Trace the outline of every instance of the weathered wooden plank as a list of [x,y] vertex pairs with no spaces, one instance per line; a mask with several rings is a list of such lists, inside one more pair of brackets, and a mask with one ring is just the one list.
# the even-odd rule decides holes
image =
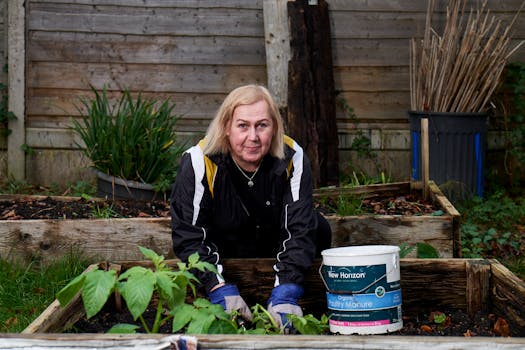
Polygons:
[[[27,20],[28,30],[33,31],[39,30],[46,31],[95,32],[118,34],[153,35],[178,35],[201,36],[206,35],[249,36],[264,37],[262,9],[212,8],[164,8],[160,9],[114,6],[88,6],[65,4],[53,4],[53,6],[32,6]],[[154,16],[155,20],[150,20]]]
[[[424,30],[426,12],[354,12],[332,11],[333,35],[337,38],[403,38],[422,37]],[[493,15],[497,20],[501,20],[504,25],[510,24],[516,13],[501,12]],[[444,25],[445,21],[445,15],[436,18],[432,22],[432,27],[439,32]],[[516,37],[523,37],[525,29],[525,24],[517,22],[514,28]]]
[[[409,104],[409,95],[408,91],[389,91],[377,92],[343,91],[340,95],[353,110],[359,124],[364,123],[407,123],[408,119],[407,112]],[[338,131],[343,133],[356,128],[356,120],[351,118],[340,110],[337,115],[338,121]]]
[[491,284],[492,288],[491,292],[493,309],[497,314],[502,315],[509,324],[509,328],[513,336],[525,336],[525,311],[522,309],[525,304],[525,287],[522,280],[520,279],[504,266],[496,260],[490,260],[491,264]]
[[14,256],[29,260],[33,257],[40,257],[44,260],[52,259],[62,255],[66,251],[77,248],[96,259],[105,260],[138,260],[143,257],[136,245],[147,247],[167,257],[173,257],[171,235],[171,223],[169,218],[135,218],[131,219],[88,219],[66,220],[12,220],[2,221],[0,228],[0,255],[5,256]]
[[345,89],[349,91],[369,92],[408,91],[409,87],[407,86],[409,79],[409,74],[408,67],[396,67],[390,66],[372,67],[369,65],[352,67],[349,66],[337,68],[337,85],[341,87],[346,87]]
[[331,11],[332,23],[332,33],[335,38],[409,38],[423,34],[423,26],[425,22],[426,13],[384,12],[355,12]]
[[[333,37],[334,57],[334,64],[335,68],[354,67],[372,67],[372,68],[384,66],[408,66],[409,60],[409,40],[405,38],[341,38]],[[340,71],[336,70],[335,78],[337,81]]]
[[395,182],[397,183],[381,184],[376,184],[361,186],[350,187],[324,188],[315,189],[313,196],[318,199],[325,197],[329,197],[336,200],[338,196],[342,195],[346,196],[357,195],[363,196],[365,198],[380,196],[391,196],[395,194],[406,193],[410,193],[411,189],[411,182]]
[[[399,12],[426,12],[427,8],[427,2],[419,0],[396,0],[392,1],[376,0],[359,0],[355,1],[341,0],[328,0],[328,2],[332,11],[362,11],[366,12],[370,11]],[[515,11],[521,5],[521,0],[489,0],[487,3],[487,8],[494,12]],[[436,11],[444,11],[447,0],[439,0],[434,3],[436,3]],[[477,0],[469,0],[467,3],[467,7],[474,7],[480,2]]]
[[401,285],[403,296],[403,310],[410,312],[427,310],[432,312],[431,308],[436,308],[444,307],[457,310],[457,309],[466,310],[467,305],[466,294],[466,259],[401,259]]
[[[27,105],[28,122],[31,123],[33,118],[38,117],[45,121],[45,116],[49,116],[49,120],[42,125],[49,122],[49,127],[54,124],[58,127],[62,127],[64,122],[59,119],[66,117],[67,119],[85,114],[87,111],[81,103],[81,99],[93,99],[94,95],[91,90],[55,89],[36,89],[32,88],[27,92],[31,97]],[[205,117],[212,119],[223,100],[228,92],[220,93],[174,92],[141,92],[142,97],[147,98],[153,98],[158,101],[163,101],[167,99],[175,105],[174,113],[182,119],[200,118]],[[108,90],[107,95],[108,99],[111,103],[116,102],[120,99],[121,95],[120,90]],[[138,91],[130,90],[132,96],[136,96]]]
[[[232,350],[256,349],[261,350],[337,349],[352,350],[414,350],[419,349],[452,350],[462,349],[467,350],[522,350],[525,344],[525,340],[521,338],[455,337],[427,337],[385,336],[381,335],[369,336],[359,336],[355,335],[335,336],[276,335],[272,336],[240,335],[193,335],[198,344],[198,349],[209,350],[227,349]],[[168,336],[161,334],[139,334],[135,335],[125,334],[116,335],[110,334],[2,334],[0,338],[0,350],[36,348],[44,350],[61,349],[77,350],[108,349],[130,350],[139,348],[144,350],[165,349],[171,349],[170,338],[175,336]]]
[[373,244],[379,242],[391,245],[396,245],[404,243],[410,246],[414,246],[418,243],[426,243],[431,245],[440,252],[440,257],[447,258],[453,257],[452,217],[408,217],[386,216],[375,215],[373,216],[360,216],[334,217],[330,222],[334,235],[332,241],[333,246],[345,246],[352,245]]
[[28,72],[28,84],[31,88],[76,89],[89,89],[88,83],[92,85],[97,89],[102,89],[105,84],[109,90],[118,90],[125,88],[135,91],[171,92],[220,93],[228,92],[239,85],[249,83],[259,83],[264,84],[266,80],[265,66],[227,66],[203,65],[199,66],[183,65],[154,65],[89,63],[39,62],[34,62]]
[[192,36],[156,36],[105,34],[100,33],[42,32],[32,32],[31,39],[31,45],[28,49],[28,56],[31,61],[46,61],[96,63],[104,62],[109,63],[171,64],[242,65],[265,65],[265,54],[264,41],[259,37],[232,37],[210,36],[206,37]]
[[166,7],[197,8],[236,8],[257,9],[261,9],[263,0],[252,0],[248,1],[244,0],[187,0],[174,2],[163,0],[150,0],[146,1],[142,0],[32,0],[31,3],[39,4],[43,4],[43,5],[51,3],[64,4],[80,4],[98,6],[107,5],[133,7],[138,7],[142,8],[147,7],[157,7],[162,8]]

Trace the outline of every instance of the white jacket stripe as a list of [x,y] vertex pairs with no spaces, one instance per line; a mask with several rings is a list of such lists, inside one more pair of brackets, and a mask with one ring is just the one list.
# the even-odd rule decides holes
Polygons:
[[204,193],[205,189],[202,183],[202,181],[205,175],[205,170],[204,155],[201,148],[197,144],[186,151],[191,155],[191,160],[194,171],[195,179],[195,189],[193,201],[193,209],[194,207],[193,215],[192,224],[195,225],[200,212],[200,206]]
[[293,148],[295,152],[292,159],[293,163],[293,173],[290,182],[292,198],[294,202],[298,200],[300,191],[301,180],[303,173],[303,149],[294,141]]

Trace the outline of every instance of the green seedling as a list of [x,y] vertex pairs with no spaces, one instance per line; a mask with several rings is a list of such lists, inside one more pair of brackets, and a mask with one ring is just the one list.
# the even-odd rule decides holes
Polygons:
[[[216,272],[215,267],[207,262],[199,261],[199,257],[196,253],[189,257],[187,264],[178,262],[178,270],[173,270],[166,265],[164,258],[151,250],[143,247],[139,247],[144,256],[152,261],[155,269],[150,269],[140,266],[134,266],[118,276],[115,270],[93,270],[76,277],[57,294],[57,298],[61,306],[67,305],[80,290],[87,318],[91,318],[101,310],[115,290],[123,297],[130,312],[135,320],[139,319],[146,333],[157,333],[162,325],[174,317],[173,311],[167,315],[163,314],[164,307],[174,311],[179,306],[185,304],[188,288],[192,290],[195,297],[196,293],[195,285],[199,280],[188,270],[195,269],[202,271],[206,270]],[[150,304],[155,291],[158,296],[157,311],[152,325],[147,325],[142,315]],[[128,331],[132,331],[132,327],[119,325],[120,329],[125,326]]]

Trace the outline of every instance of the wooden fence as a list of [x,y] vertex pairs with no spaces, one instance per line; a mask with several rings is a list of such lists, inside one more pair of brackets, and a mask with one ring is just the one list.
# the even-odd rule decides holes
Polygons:
[[[13,86],[11,102],[18,104],[18,123],[13,123],[14,135],[9,141],[9,153],[6,140],[0,140],[0,175],[7,176],[7,159],[10,154],[10,169],[24,172],[28,181],[46,185],[53,183],[64,185],[72,181],[92,178],[88,160],[83,157],[77,145],[79,141],[69,129],[72,117],[79,117],[75,107],[80,97],[90,97],[90,84],[99,89],[106,86],[112,96],[123,88],[161,99],[168,98],[177,103],[177,112],[182,115],[177,131],[184,137],[196,139],[202,136],[221,101],[232,88],[247,83],[272,84],[270,72],[279,61],[266,55],[269,45],[278,33],[271,33],[269,22],[281,16],[264,16],[270,3],[280,4],[286,0],[187,0],[183,1],[139,0],[40,0],[10,1],[0,0],[0,30],[9,35],[9,41],[0,35],[0,63],[6,52],[11,52],[9,81]],[[410,107],[408,66],[409,60],[409,39],[423,35],[427,2],[418,0],[394,1],[386,0],[366,1],[327,0],[330,10],[335,85],[340,95],[354,111],[358,120],[352,119],[339,108],[337,116],[341,169],[347,171],[351,163],[371,174],[383,169],[396,180],[408,180],[410,173],[410,143],[407,114]],[[489,0],[489,8],[500,18],[509,22],[523,0]],[[349,148],[359,130],[370,139],[377,158],[361,158]],[[523,16],[516,24],[515,42],[525,39],[525,21]],[[497,132],[489,135],[489,150],[498,149],[503,144]],[[444,16],[445,0],[438,1],[437,24]],[[511,59],[525,60],[524,46]],[[16,72],[26,75],[18,86]],[[33,151],[26,154],[19,149],[23,146]],[[13,11],[18,11],[19,17],[13,16]]]

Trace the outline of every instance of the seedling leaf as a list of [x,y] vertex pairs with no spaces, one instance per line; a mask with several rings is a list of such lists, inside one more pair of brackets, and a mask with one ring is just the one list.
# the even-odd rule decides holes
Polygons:
[[82,288],[85,278],[85,274],[81,274],[76,277],[72,280],[63,288],[57,293],[57,299],[62,307],[64,307],[69,303]]
[[93,270],[86,274],[82,290],[82,297],[86,313],[86,317],[89,318],[93,316],[99,312],[107,301],[115,286],[116,282],[116,272],[113,270],[106,271],[98,270]]

